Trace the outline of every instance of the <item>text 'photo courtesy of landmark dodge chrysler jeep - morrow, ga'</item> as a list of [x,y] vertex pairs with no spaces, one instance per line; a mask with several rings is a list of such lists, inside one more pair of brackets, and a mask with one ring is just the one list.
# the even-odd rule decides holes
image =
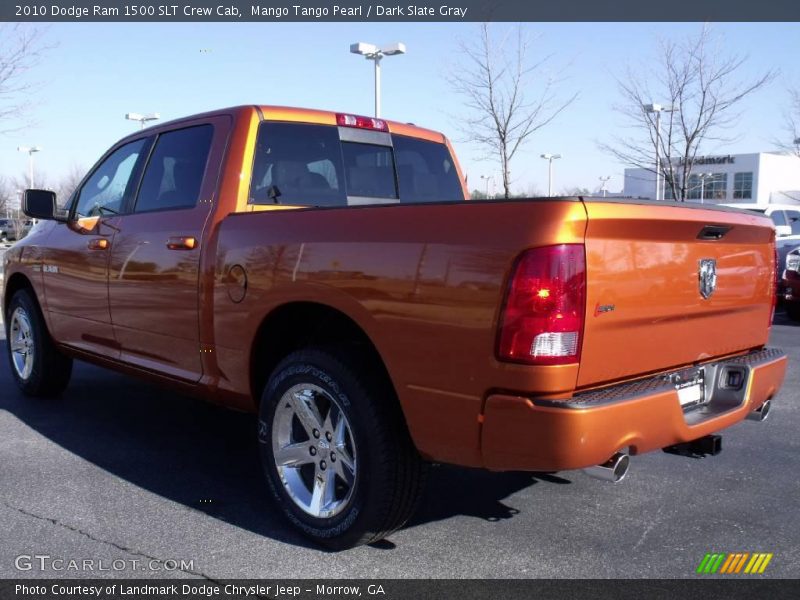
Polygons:
[[236,409],[256,413],[261,462],[277,508],[304,534],[334,549],[376,541],[402,526],[415,510],[431,460],[496,470],[552,471],[581,469],[614,482],[625,476],[630,456],[660,449],[683,454],[715,454],[721,448],[717,432],[746,418],[764,419],[785,375],[785,354],[766,347],[776,298],[775,231],[769,218],[740,210],[579,197],[472,202],[448,140],[440,133],[407,124],[340,113],[268,106],[243,106],[189,117],[136,132],[115,144],[92,169],[61,209],[52,191],[27,190],[24,212],[44,221],[6,253],[3,307],[11,369],[22,391],[29,396],[56,396],[68,385],[73,358],[117,369]]

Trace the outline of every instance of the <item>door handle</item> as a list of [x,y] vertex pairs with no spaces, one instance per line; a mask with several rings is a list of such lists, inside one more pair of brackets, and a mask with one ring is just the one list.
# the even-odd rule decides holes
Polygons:
[[197,239],[190,236],[182,236],[180,237],[170,237],[167,243],[167,248],[171,250],[194,250],[198,245]]
[[108,239],[104,238],[95,238],[88,241],[88,248],[91,250],[107,250],[110,245]]

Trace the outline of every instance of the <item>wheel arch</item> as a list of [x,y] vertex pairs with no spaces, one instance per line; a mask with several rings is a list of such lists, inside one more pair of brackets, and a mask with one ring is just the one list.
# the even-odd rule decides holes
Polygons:
[[27,276],[20,272],[16,272],[11,275],[5,285],[2,308],[4,317],[7,314],[9,305],[15,293],[23,289],[28,289],[39,307],[42,311],[41,305],[35,291],[33,284]]
[[258,404],[266,383],[280,361],[294,351],[311,346],[323,347],[347,344],[357,347],[365,359],[365,368],[372,369],[390,388],[396,401],[397,391],[381,353],[364,329],[352,318],[340,310],[329,305],[310,301],[296,301],[277,306],[264,317],[253,339],[249,368],[252,397]]

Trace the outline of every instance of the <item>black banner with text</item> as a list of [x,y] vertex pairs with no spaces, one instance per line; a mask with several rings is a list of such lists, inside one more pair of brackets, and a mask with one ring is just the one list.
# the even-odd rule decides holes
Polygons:
[[353,600],[358,599],[391,600],[525,600],[568,599],[617,600],[640,599],[657,600],[725,598],[731,600],[762,598],[773,600],[796,598],[797,581],[785,580],[744,579],[737,577],[728,579],[642,580],[327,580],[220,580],[208,579],[186,580],[85,580],[75,579],[53,580],[0,580],[0,600],[70,600],[89,599],[120,600],[224,600],[262,598],[278,600]]
[[163,21],[220,22],[254,21],[260,22],[301,21],[450,22],[515,21],[595,21],[599,22],[632,21],[698,22],[707,21],[800,21],[800,2],[793,0],[674,0],[670,2],[643,2],[639,0],[569,0],[562,2],[543,0],[423,0],[406,3],[378,2],[366,0],[204,0],[125,3],[105,0],[4,0],[0,5],[0,21],[43,22],[93,21],[100,22],[154,22]]

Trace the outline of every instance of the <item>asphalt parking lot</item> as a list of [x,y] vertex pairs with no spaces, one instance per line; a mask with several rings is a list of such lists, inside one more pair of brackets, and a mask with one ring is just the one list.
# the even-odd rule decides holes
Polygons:
[[[368,578],[415,577],[525,578],[538,577],[691,577],[706,552],[771,552],[775,555],[763,577],[799,577],[800,567],[800,327],[778,313],[771,344],[787,350],[791,371],[767,421],[741,423],[724,433],[722,455],[696,460],[658,453],[633,458],[629,477],[617,486],[594,480],[579,472],[551,474],[491,473],[445,466],[435,467],[422,509],[410,525],[379,545],[338,553],[320,552],[295,533],[273,512],[257,459],[253,419],[164,391],[123,376],[78,363],[67,395],[59,401],[36,401],[23,398],[12,384],[4,343],[0,365],[0,577],[99,576],[247,578],[251,577]],[[38,569],[17,570],[20,555],[42,555],[68,560],[94,560],[94,571]],[[152,570],[155,560],[187,561],[183,570]],[[102,560],[110,571],[98,571]]]

